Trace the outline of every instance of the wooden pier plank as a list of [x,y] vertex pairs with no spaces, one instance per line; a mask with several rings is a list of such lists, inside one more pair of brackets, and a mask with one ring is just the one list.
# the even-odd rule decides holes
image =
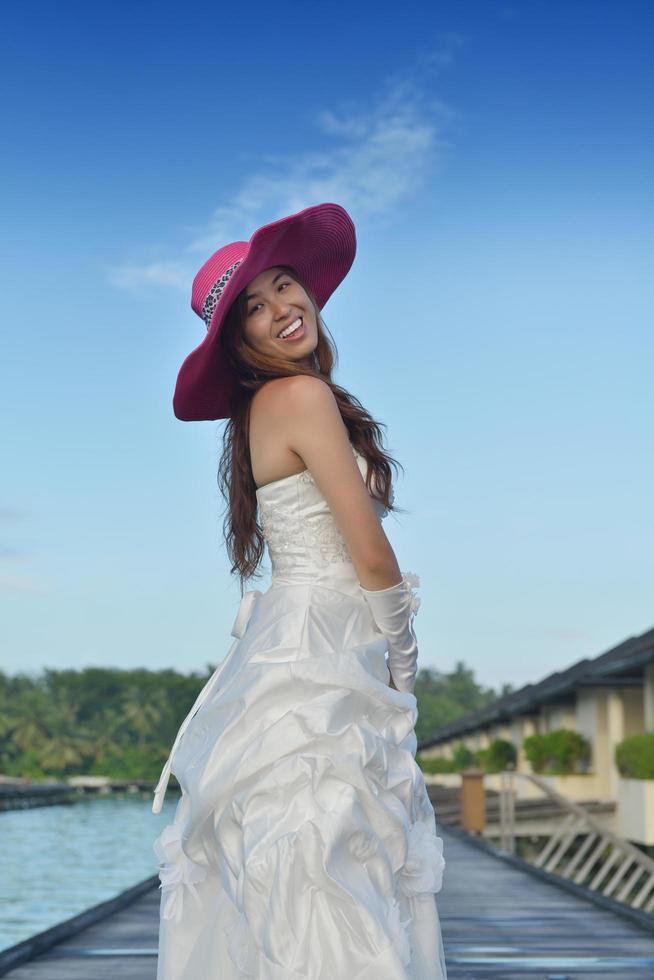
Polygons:
[[[448,979],[492,978],[499,980],[522,980],[535,977],[562,980],[597,978],[601,980],[651,980],[654,975],[654,936],[609,911],[597,907],[500,860],[439,826],[447,864],[443,887],[438,900],[448,964]],[[159,890],[154,888],[127,907],[6,974],[12,980],[127,980],[155,980],[159,905]]]
[[106,919],[88,927],[75,936],[60,943],[47,952],[9,971],[5,976],[15,980],[101,980],[153,980],[156,976],[156,962],[160,892],[156,886],[127,907],[112,914]]
[[572,979],[593,977],[608,980],[651,980],[654,975],[654,936],[611,912],[600,908],[499,859],[441,827],[446,865],[443,888],[439,896],[439,906],[448,965],[448,980],[476,977],[518,980],[528,977]]

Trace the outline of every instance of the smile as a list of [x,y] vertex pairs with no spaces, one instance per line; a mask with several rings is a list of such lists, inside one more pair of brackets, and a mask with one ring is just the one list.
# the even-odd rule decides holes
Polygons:
[[299,339],[305,335],[305,327],[302,316],[297,318],[297,319],[278,335],[278,339],[285,340],[294,340]]

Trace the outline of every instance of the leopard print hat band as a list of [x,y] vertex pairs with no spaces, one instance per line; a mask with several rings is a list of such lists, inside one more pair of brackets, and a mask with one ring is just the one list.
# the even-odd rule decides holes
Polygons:
[[209,329],[213,314],[219,299],[232,274],[242,261],[242,259],[237,259],[220,277],[214,284],[209,291],[202,308],[202,317],[205,322],[207,331]]

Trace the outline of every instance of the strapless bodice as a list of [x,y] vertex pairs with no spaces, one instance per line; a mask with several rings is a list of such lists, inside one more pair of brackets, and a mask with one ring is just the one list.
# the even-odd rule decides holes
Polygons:
[[[314,583],[358,595],[358,578],[344,539],[325,499],[309,470],[307,469],[265,485],[257,490],[260,524],[266,542],[272,570],[271,588],[277,585]],[[358,465],[365,481],[368,463],[365,457],[352,447]],[[388,509],[371,495],[372,502],[381,521],[388,513]]]

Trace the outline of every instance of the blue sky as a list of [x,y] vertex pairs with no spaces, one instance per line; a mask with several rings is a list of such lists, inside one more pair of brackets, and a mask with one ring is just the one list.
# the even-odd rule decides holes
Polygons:
[[[274,219],[323,200],[347,207],[358,228],[355,266],[323,312],[340,354],[336,376],[386,427],[388,448],[406,467],[395,494],[407,512],[384,522],[402,569],[419,573],[421,606],[416,622],[422,665],[448,670],[462,658],[485,684],[526,683],[653,627],[652,276],[652,5],[647,2],[455,2],[305,5],[29,2],[4,7],[0,67],[3,91],[2,356],[0,367],[3,475],[0,490],[0,639],[2,667],[11,672],[94,664],[201,669],[226,654],[239,594],[221,541],[222,505],[215,477],[223,423],[179,423],[171,403],[177,370],[204,330],[189,306],[192,276],[212,251]],[[267,575],[248,586],[266,588]]]

